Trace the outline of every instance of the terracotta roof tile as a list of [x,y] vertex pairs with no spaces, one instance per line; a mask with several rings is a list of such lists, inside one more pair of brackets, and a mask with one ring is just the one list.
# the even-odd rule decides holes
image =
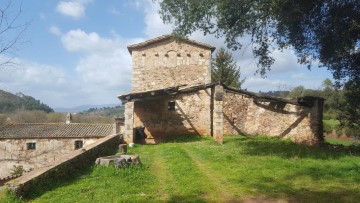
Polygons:
[[[164,35],[151,39],[147,40],[143,42],[131,45],[128,45],[127,47],[130,54],[132,53],[132,50],[145,47],[149,45],[153,44],[170,39],[173,37],[171,34],[166,34],[168,35]],[[214,51],[215,49],[215,47],[208,44],[199,42],[194,40],[186,39],[184,39],[184,43],[185,42],[198,46],[208,49],[211,49],[209,50]]]
[[114,133],[114,124],[91,124],[75,123],[71,124],[53,123],[54,124],[42,123],[30,124],[11,124],[1,127],[0,128],[0,139],[28,138],[69,138],[92,137],[103,137]]

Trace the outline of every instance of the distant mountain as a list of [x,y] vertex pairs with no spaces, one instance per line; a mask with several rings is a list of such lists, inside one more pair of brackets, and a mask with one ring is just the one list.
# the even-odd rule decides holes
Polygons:
[[77,113],[89,110],[89,109],[93,108],[97,109],[107,107],[112,107],[119,106],[119,104],[105,104],[101,105],[83,105],[75,107],[67,108],[58,107],[60,108],[54,108],[55,112],[62,112]]
[[1,90],[0,91],[0,113],[11,113],[15,112],[20,109],[25,110],[40,110],[44,111],[48,113],[50,112],[54,112],[54,110],[47,105],[37,100],[30,96],[25,95],[21,93],[12,94],[12,93]]

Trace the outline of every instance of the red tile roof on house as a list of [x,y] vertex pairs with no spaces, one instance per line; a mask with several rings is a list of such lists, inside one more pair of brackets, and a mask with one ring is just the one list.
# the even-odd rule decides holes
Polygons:
[[103,137],[109,135],[114,134],[115,128],[113,124],[91,124],[75,123],[69,124],[55,123],[51,124],[47,123],[31,123],[27,124],[11,124],[1,127],[0,128],[0,139],[7,139],[30,138],[90,138],[94,138]]
[[[129,53],[131,54],[133,50],[145,47],[162,41],[168,40],[173,38],[173,35],[169,34],[165,35],[164,35],[151,39],[147,40],[143,42],[127,46]],[[183,42],[191,44],[207,49],[211,50],[213,52],[215,49],[215,47],[205,43],[198,42],[194,40],[188,39],[183,39],[182,43]]]

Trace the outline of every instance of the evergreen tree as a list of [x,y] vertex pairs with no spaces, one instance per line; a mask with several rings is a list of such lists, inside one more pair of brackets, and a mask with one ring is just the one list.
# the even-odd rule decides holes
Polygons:
[[240,89],[242,84],[244,83],[245,79],[241,80],[240,79],[240,67],[235,64],[237,63],[233,61],[233,58],[230,52],[226,51],[224,48],[220,48],[212,62],[211,74],[212,80],[213,82],[217,82],[219,81],[223,83],[228,86]]

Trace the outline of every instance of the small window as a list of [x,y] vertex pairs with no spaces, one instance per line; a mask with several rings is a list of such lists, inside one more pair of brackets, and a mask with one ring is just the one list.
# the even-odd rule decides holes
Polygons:
[[175,101],[171,101],[169,102],[168,103],[168,110],[175,110]]
[[27,143],[27,150],[35,150],[36,148],[36,143],[32,142],[31,143]]
[[76,140],[75,143],[75,149],[79,149],[83,147],[83,141],[81,140]]

